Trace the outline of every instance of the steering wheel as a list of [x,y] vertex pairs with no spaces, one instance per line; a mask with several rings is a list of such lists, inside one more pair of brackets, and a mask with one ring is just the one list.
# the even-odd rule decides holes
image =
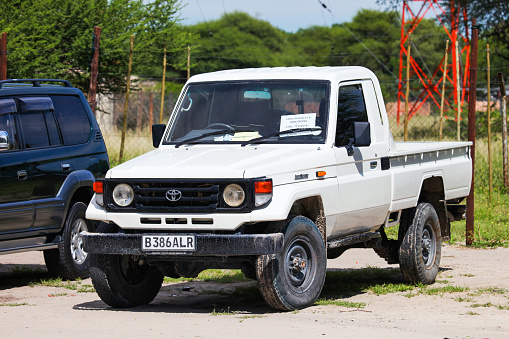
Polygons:
[[235,131],[235,128],[227,124],[223,123],[212,123],[205,127],[205,129],[213,129],[218,127],[222,128],[226,128],[230,130],[231,131]]

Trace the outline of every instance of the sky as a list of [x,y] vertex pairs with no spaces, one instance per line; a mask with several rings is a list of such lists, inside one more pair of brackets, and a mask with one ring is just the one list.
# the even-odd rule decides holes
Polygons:
[[[301,28],[306,28],[314,25],[325,26],[330,26],[335,23],[349,22],[359,10],[366,9],[383,10],[376,4],[376,0],[266,0],[182,0],[182,4],[187,4],[181,12],[182,24],[187,25],[192,25],[197,23],[219,19],[225,13],[230,13],[236,11],[240,11],[245,12],[258,19],[266,21],[279,28],[288,32],[295,32]],[[327,9],[322,8],[321,2],[326,5]]]

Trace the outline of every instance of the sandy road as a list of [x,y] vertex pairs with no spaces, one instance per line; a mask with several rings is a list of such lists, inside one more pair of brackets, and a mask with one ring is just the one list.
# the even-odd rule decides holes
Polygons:
[[[509,249],[477,250],[444,245],[439,282],[431,287],[442,288],[446,286],[464,287],[465,291],[428,294],[409,291],[377,295],[373,292],[355,291],[346,301],[366,304],[364,308],[350,308],[338,306],[314,306],[295,312],[275,312],[262,302],[239,300],[226,292],[240,286],[250,286],[250,282],[227,284],[200,282],[166,284],[151,305],[125,310],[113,309],[104,304],[95,293],[79,293],[63,288],[28,285],[13,287],[0,282],[0,305],[1,328],[0,338],[30,337],[47,338],[131,338],[143,336],[171,338],[305,338],[329,337],[348,338],[509,338]],[[339,258],[327,261],[329,270],[357,271],[366,266],[386,268],[399,280],[397,266],[388,265],[371,250],[351,249]],[[0,280],[13,275],[12,268],[24,265],[32,269],[44,269],[42,254],[37,252],[0,256]],[[82,284],[92,284],[88,278]]]

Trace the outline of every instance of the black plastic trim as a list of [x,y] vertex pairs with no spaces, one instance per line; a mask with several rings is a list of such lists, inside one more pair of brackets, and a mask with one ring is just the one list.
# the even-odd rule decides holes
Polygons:
[[390,168],[390,158],[388,157],[382,157],[381,160],[381,170],[389,170]]
[[282,249],[284,237],[282,233],[260,234],[245,234],[227,235],[205,234],[195,234],[196,240],[196,251],[192,252],[168,252],[164,251],[158,252],[153,251],[145,252],[141,251],[142,239],[142,234],[110,234],[82,232],[84,249],[87,253],[112,254],[151,255],[175,257],[173,256],[235,256],[258,255],[278,253]]
[[66,87],[73,87],[69,81],[68,80],[52,79],[7,79],[9,80],[4,80],[0,81],[0,89],[2,88],[3,84],[10,83],[17,83],[32,82],[33,87],[41,87],[40,81],[41,82],[50,82],[63,83],[65,88]]

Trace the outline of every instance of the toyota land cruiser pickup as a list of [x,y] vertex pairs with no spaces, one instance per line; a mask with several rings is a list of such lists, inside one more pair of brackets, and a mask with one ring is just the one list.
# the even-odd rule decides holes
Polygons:
[[[372,248],[390,263],[399,263],[406,282],[434,284],[441,257],[441,241],[449,237],[450,219],[463,216],[465,206],[458,204],[469,194],[472,174],[469,142],[394,142],[378,80],[370,70],[360,67],[294,67],[229,70],[197,75],[189,79],[166,126],[153,125],[153,142],[157,149],[109,170],[104,179],[94,183],[95,194],[86,212],[86,218],[103,221],[95,233],[84,233],[84,249],[91,254],[91,278],[102,301],[114,307],[130,307],[149,303],[158,293],[164,277],[193,277],[207,268],[240,268],[247,278],[257,279],[261,293],[268,304],[276,309],[291,310],[312,305],[320,295],[325,279],[327,258],[335,258],[351,247]],[[398,240],[389,240],[384,230],[399,224]]]

